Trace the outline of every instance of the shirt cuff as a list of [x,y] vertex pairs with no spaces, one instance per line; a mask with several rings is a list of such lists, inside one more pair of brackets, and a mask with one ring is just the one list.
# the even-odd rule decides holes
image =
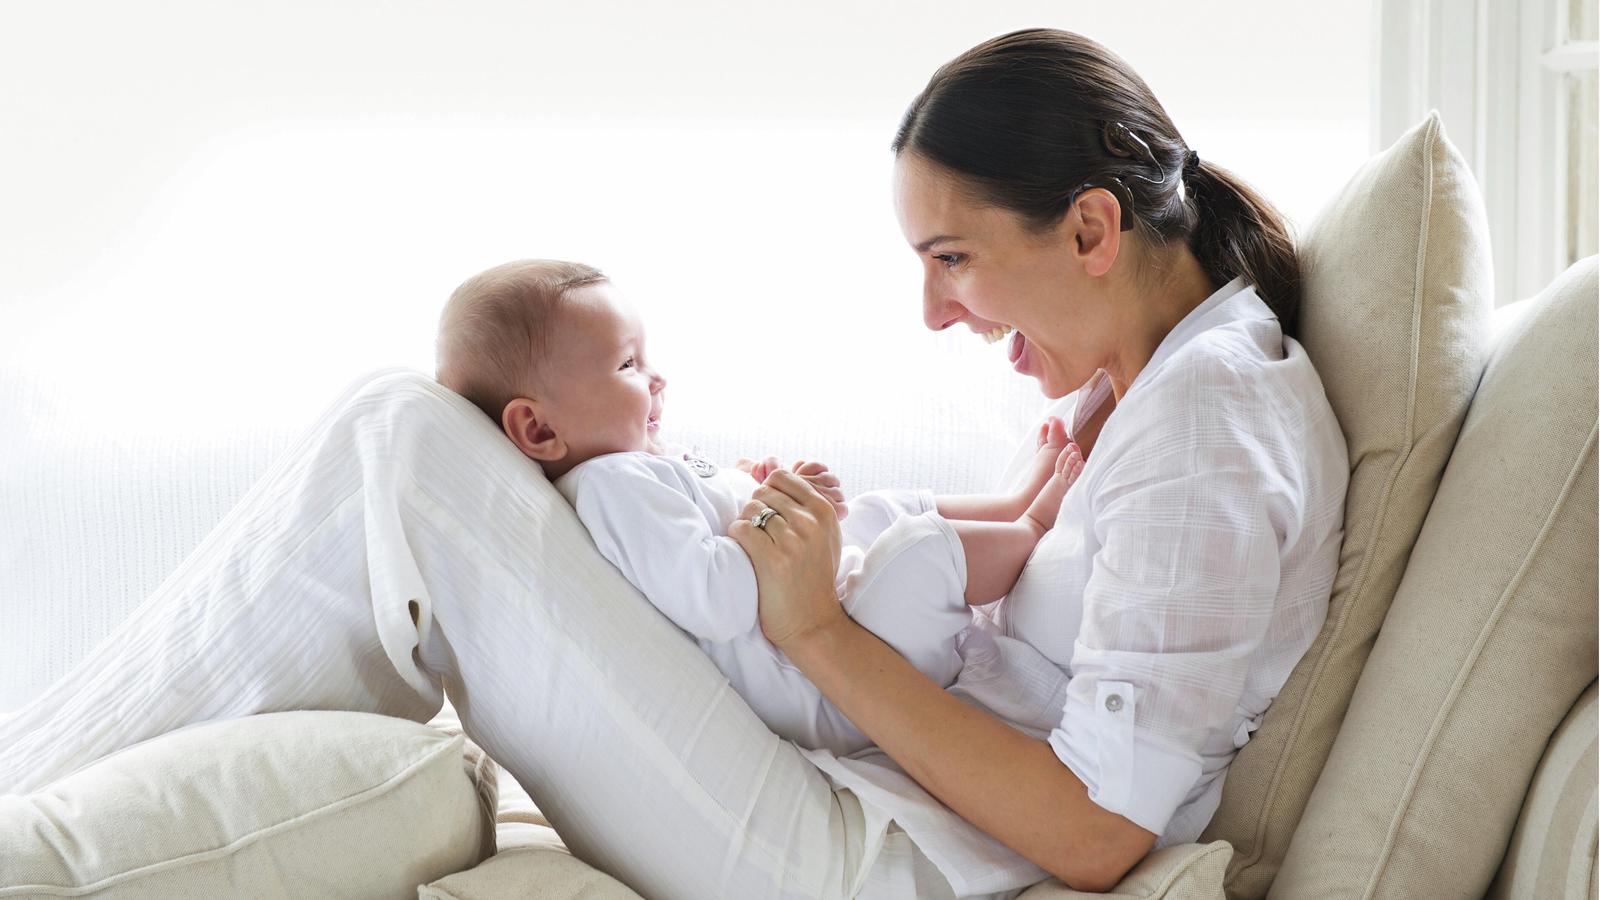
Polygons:
[[1077,695],[1069,696],[1061,724],[1052,731],[1048,740],[1057,757],[1084,783],[1090,800],[1105,809],[1122,816],[1159,837],[1200,777],[1202,766],[1197,754],[1176,751],[1158,744],[1134,726],[1138,691],[1130,682],[1097,681],[1094,704],[1089,706]]

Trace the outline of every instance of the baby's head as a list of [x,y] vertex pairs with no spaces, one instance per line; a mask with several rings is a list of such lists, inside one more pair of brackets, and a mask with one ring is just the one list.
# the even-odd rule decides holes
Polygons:
[[647,364],[643,323],[602,272],[583,264],[549,260],[525,260],[500,265],[466,280],[450,297],[441,316],[436,346],[436,380],[484,410],[524,454],[538,462],[552,481],[583,461],[607,453],[629,451],[661,452],[656,437],[666,381]]

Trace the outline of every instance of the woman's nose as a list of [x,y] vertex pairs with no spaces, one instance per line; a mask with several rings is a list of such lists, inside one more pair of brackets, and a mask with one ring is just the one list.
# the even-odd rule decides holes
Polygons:
[[926,327],[934,331],[941,331],[958,321],[966,312],[965,308],[941,291],[936,280],[931,277],[925,280],[923,301],[924,319]]

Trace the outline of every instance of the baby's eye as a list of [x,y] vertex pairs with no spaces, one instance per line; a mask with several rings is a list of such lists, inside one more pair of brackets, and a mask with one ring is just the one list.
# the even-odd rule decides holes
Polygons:
[[963,258],[961,254],[949,253],[943,253],[939,254],[934,254],[933,258],[941,262],[947,268],[951,268],[958,264]]
[[624,369],[631,368],[634,364],[634,357],[629,357],[619,368],[619,370]]

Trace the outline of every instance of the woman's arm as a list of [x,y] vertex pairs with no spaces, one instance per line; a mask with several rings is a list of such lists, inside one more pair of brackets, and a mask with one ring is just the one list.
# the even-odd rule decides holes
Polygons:
[[941,689],[876,636],[841,614],[836,620],[780,645],[789,657],[841,711],[922,786],[958,814],[1078,891],[1103,891],[1112,888],[1153,846],[1156,836],[1090,801],[1083,783],[1058,759],[1049,744],[1032,738]]
[[762,629],[846,716],[927,790],[968,821],[1078,890],[1108,890],[1153,847],[1155,835],[1089,801],[1084,785],[1055,755],[1049,744],[1031,738],[942,690],[882,641],[847,618],[834,595],[831,577],[837,566],[841,538],[830,504],[799,477],[780,469],[758,490],[752,503],[771,506],[779,512],[762,531],[741,519],[728,532],[756,562]]

